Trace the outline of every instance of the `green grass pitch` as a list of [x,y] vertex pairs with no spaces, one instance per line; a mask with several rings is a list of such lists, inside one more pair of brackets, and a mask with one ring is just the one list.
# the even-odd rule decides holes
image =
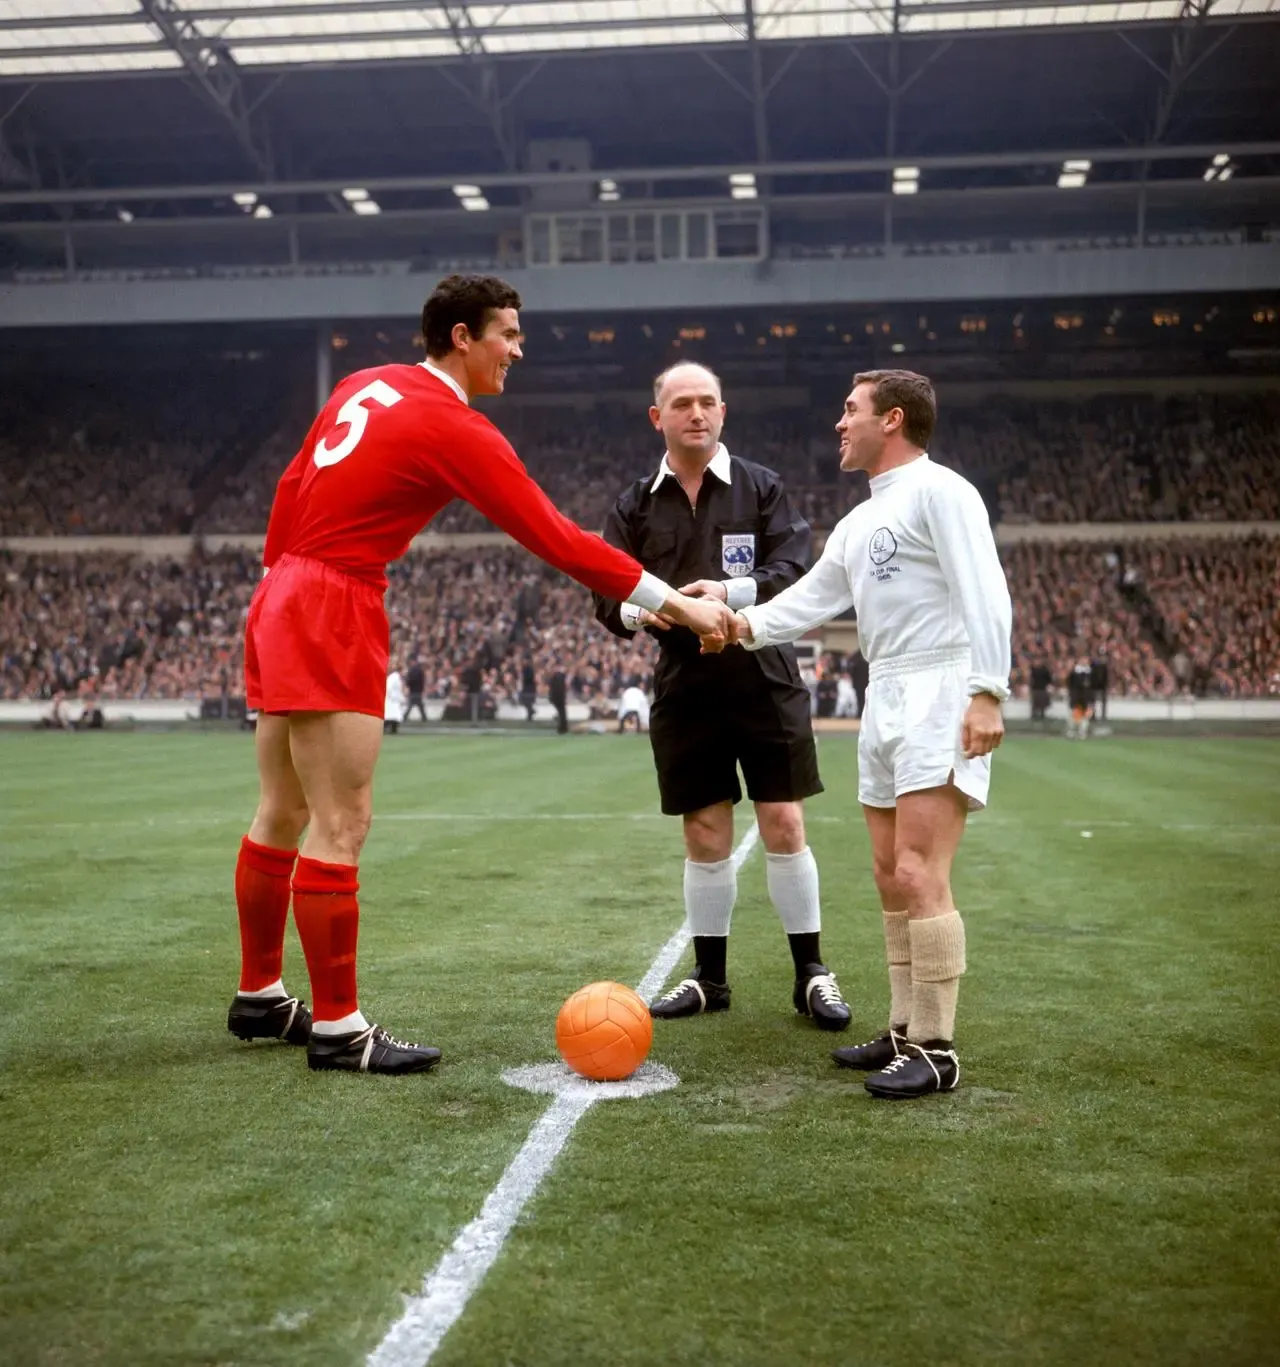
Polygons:
[[[912,1104],[877,1103],[826,1057],[832,1042],[792,1014],[790,966],[756,851],[743,869],[730,956],[732,1011],[657,1027],[653,1055],[682,1078],[672,1093],[592,1108],[523,1215],[493,1270],[432,1361],[442,1367],[678,1367],[1256,1364],[1280,1360],[1276,1283],[1280,743],[1270,740],[1012,740],[997,757],[991,810],[971,821],[955,879],[972,965],[960,995],[961,1090]],[[361,997],[372,1019],[446,1050],[438,1073],[402,1081],[308,1074],[302,1051],[233,1042],[223,1027],[238,962],[230,869],[256,793],[249,737],[200,733],[72,736],[0,734],[0,1164],[0,1363],[28,1366],[330,1367],[361,1362],[487,1194],[548,1102],[504,1085],[502,1068],[552,1058],[554,1014],[569,992],[598,977],[636,983],[681,919],[679,825],[659,818],[647,741],[632,737],[391,738],[378,774],[376,819],[362,866]],[[879,1031],[888,1005],[878,911],[858,808],[853,741],[821,743],[826,794],[808,804],[824,895],[826,953],[856,1011],[851,1041]],[[303,961],[291,929],[285,980],[305,994]]]

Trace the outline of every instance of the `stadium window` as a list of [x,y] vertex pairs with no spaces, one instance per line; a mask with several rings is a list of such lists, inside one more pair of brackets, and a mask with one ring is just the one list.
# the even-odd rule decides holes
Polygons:
[[655,216],[651,211],[634,214],[633,221],[634,258],[636,262],[652,263],[656,260],[655,231]]
[[796,336],[798,331],[796,323],[773,323],[769,329],[769,334],[776,338],[791,338]]
[[961,318],[960,323],[960,329],[962,333],[969,334],[985,333],[987,329],[987,321],[985,317],[969,315]]
[[665,213],[659,216],[659,237],[660,259],[665,260],[678,260],[681,256],[681,215],[674,213]]
[[600,345],[612,344],[615,339],[615,331],[612,327],[588,330],[588,339],[590,343]]
[[1080,328],[1083,324],[1083,317],[1079,314],[1055,313],[1053,317],[1053,324],[1056,330],[1068,331]]
[[679,329],[679,337],[684,340],[696,341],[705,339],[706,335],[705,327],[698,325],[696,326],[684,326]]
[[532,218],[531,223],[530,246],[530,265],[552,265],[551,230],[551,221],[547,218]]
[[758,211],[735,213],[731,211],[718,211],[715,216],[715,254],[717,258],[758,258],[763,254],[761,232],[761,222]]
[[695,260],[707,259],[710,251],[710,222],[708,213],[702,212],[693,212],[686,215],[686,254],[688,259]]
[[1155,310],[1152,315],[1153,325],[1158,328],[1179,326],[1181,320],[1178,312],[1170,310]]
[[609,261],[614,264],[628,263],[632,260],[631,226],[630,216],[620,213],[609,216],[607,224],[607,232]]

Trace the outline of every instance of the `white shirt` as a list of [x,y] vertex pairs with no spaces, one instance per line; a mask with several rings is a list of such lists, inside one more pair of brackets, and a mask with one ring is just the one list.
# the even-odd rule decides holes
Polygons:
[[386,690],[384,710],[384,719],[392,721],[402,721],[405,699],[404,680],[399,671],[393,669],[388,674],[386,682]]
[[[755,580],[748,575],[721,581],[725,586],[727,607],[735,611],[755,603],[758,585]],[[718,443],[716,451],[705,469],[726,485],[732,482],[730,454],[723,443]],[[620,607],[620,618],[624,627],[632,631],[639,630],[641,608],[632,603],[626,603]],[[651,493],[657,490],[667,477],[677,478],[669,462],[668,453],[664,453],[659,469],[650,486]]]
[[633,712],[643,721],[647,721],[650,708],[649,700],[646,694],[642,689],[632,686],[624,689],[619,702],[618,711],[619,717]]
[[965,650],[969,656],[968,693],[988,692],[1003,701],[1009,696],[1011,600],[986,511],[978,491],[961,476],[923,456],[870,479],[872,496],[837,523],[818,562],[806,575],[767,603],[743,610],[753,635],[750,649],[792,641],[851,607],[855,607],[862,651],[871,665],[922,652]]

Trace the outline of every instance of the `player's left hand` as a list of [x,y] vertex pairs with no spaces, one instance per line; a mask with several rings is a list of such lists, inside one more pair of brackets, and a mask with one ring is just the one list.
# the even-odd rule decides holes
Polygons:
[[705,597],[717,599],[723,603],[727,603],[727,588],[723,582],[701,579],[680,587],[679,592],[686,596],[696,598]]
[[1004,727],[1000,701],[990,694],[980,693],[973,696],[965,712],[962,727],[962,747],[965,757],[970,759],[989,754],[1000,744],[1004,734]]

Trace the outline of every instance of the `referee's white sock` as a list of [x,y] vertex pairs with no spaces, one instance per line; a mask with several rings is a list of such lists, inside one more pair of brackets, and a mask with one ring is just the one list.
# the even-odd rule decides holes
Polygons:
[[724,982],[727,943],[737,890],[737,873],[731,857],[720,861],[702,863],[686,859],[684,870],[684,897],[687,923],[694,938],[694,946],[698,961],[699,976],[715,982]]
[[808,846],[795,854],[766,853],[766,873],[769,896],[788,935],[817,933],[821,928],[820,891],[818,866],[811,850]]

